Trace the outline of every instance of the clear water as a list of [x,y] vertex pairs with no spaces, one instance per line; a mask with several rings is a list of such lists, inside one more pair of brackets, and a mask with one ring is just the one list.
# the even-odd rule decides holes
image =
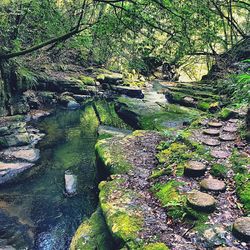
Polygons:
[[[61,110],[56,111],[52,116],[45,119],[39,123],[39,128],[46,132],[47,136],[40,142],[41,156],[40,162],[35,169],[30,177],[14,185],[5,188],[1,188],[0,195],[0,247],[4,245],[11,245],[17,249],[41,249],[45,250],[60,249],[68,249],[72,236],[82,221],[93,213],[97,205],[97,185],[98,179],[95,161],[96,161],[94,146],[97,139],[97,130],[101,120],[108,119],[108,125],[112,125],[125,127],[125,124],[117,117],[113,113],[111,104],[104,102],[98,102],[94,109],[93,103],[88,104],[80,110],[73,111]],[[64,172],[69,169],[77,176],[78,182],[77,196],[72,197],[68,197],[64,195]],[[96,115],[96,108],[101,110],[99,116]]]

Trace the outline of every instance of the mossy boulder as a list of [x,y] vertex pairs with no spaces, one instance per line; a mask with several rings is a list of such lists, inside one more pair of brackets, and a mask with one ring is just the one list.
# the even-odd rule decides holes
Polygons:
[[155,102],[141,100],[121,97],[117,101],[116,106],[116,110],[119,116],[126,122],[130,124],[133,128],[138,129],[163,130],[167,128],[171,128],[182,127],[184,123],[188,123],[199,116],[201,114],[196,110],[192,109],[178,106],[173,104],[159,105]]
[[112,84],[116,85],[123,82],[123,75],[119,73],[109,72],[110,71],[105,71],[105,72],[100,74],[96,76],[96,80],[103,84],[103,83]]
[[100,205],[110,231],[115,240],[118,245],[122,246],[130,242],[137,245],[137,240],[139,237],[139,233],[143,226],[144,222],[142,212],[140,207],[134,201],[139,198],[139,194],[128,188],[124,186],[126,180],[119,176],[113,176],[113,180],[109,181],[104,181],[99,184],[100,191],[99,196]]
[[126,158],[126,156],[125,156],[122,148],[118,141],[120,141],[120,138],[113,137],[115,138],[109,138],[101,140],[98,141],[95,147],[96,152],[99,160],[109,173],[114,174],[119,174],[128,172],[132,167],[132,166]]
[[82,223],[77,230],[71,242],[70,249],[71,250],[96,250],[94,249],[107,250],[114,249],[114,243],[106,224],[104,217],[100,208],[98,208],[96,212],[87,220]]

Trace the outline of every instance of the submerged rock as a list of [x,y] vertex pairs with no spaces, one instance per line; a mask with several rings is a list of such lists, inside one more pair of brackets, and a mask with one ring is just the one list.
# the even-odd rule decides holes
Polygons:
[[68,110],[69,109],[74,109],[72,110],[80,108],[80,104],[75,101],[69,101],[67,105]]
[[76,194],[77,192],[77,176],[73,174],[68,170],[66,171],[65,172],[65,177],[64,175],[65,183],[65,188],[66,194],[69,194],[67,195],[72,196]]

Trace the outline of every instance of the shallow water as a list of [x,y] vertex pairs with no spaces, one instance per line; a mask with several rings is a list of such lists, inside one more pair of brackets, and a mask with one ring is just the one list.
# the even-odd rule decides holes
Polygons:
[[[0,245],[11,245],[18,249],[41,249],[45,250],[56,249],[67,249],[73,234],[82,221],[93,213],[97,205],[97,187],[98,179],[96,165],[96,160],[94,146],[97,139],[97,131],[100,121],[100,117],[97,117],[95,110],[91,102],[80,110],[71,111],[65,110],[58,110],[51,116],[38,123],[38,127],[48,135],[40,142],[39,147],[41,150],[41,158],[36,167],[35,173],[29,178],[5,188],[1,188],[0,197],[0,222]],[[73,197],[68,197],[64,195],[64,172],[69,169],[77,176],[78,184],[77,195]],[[102,108],[101,118],[109,117],[108,125],[125,126],[121,120],[109,113],[112,109],[106,110],[110,105],[100,101],[97,106]]]

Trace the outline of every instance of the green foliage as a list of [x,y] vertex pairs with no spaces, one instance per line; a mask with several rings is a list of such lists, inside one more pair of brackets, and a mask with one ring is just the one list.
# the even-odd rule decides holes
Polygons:
[[222,178],[226,178],[228,170],[226,166],[222,164],[216,164],[218,163],[214,164],[213,164],[211,168],[210,173],[215,177]]
[[230,161],[232,165],[232,167],[235,173],[238,174],[236,173],[242,174],[247,173],[247,169],[250,164],[250,158],[241,154],[236,150],[234,150],[230,158]]
[[233,111],[227,108],[223,108],[218,114],[219,118],[223,119],[221,120],[226,120],[231,118],[233,114]]
[[170,181],[169,181],[165,184],[155,184],[153,188],[152,189],[155,193],[155,195],[161,202],[163,206],[167,208],[167,211],[168,215],[176,219],[182,218],[185,216],[185,212],[186,196],[179,193],[178,188],[180,186],[184,185],[184,183],[172,180]]
[[162,175],[168,175],[172,174],[178,176],[182,176],[184,173],[185,163],[189,160],[195,160],[205,159],[209,160],[210,158],[209,153],[204,146],[200,144],[189,139],[191,134],[189,130],[185,131],[177,132],[175,136],[171,136],[169,141],[164,142],[160,142],[157,149],[161,151],[157,154],[157,158],[160,164],[156,170],[152,172],[151,178],[156,178]]
[[237,75],[233,75],[229,78],[219,82],[218,85],[219,90],[220,88],[221,93],[226,94],[228,95],[231,101],[231,106],[235,106],[248,105],[250,102],[250,77],[249,70],[245,73],[244,73]]
[[89,85],[95,85],[95,79],[91,77],[82,75],[78,78],[84,83],[82,84]]
[[19,82],[20,88],[24,89],[33,88],[37,85],[37,79],[34,73],[27,68],[25,67],[20,66],[17,70],[17,74],[19,78]]
[[245,210],[247,214],[250,214],[250,174],[238,174],[240,173],[236,174],[234,178],[236,185],[236,191],[239,198],[242,203]]

